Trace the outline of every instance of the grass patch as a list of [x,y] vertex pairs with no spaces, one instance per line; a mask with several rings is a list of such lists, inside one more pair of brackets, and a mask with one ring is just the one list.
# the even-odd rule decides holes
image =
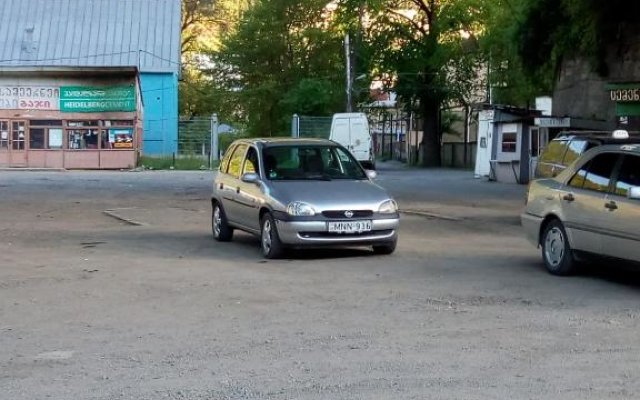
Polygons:
[[[174,157],[170,156],[158,157],[142,156],[139,162],[139,166],[146,168],[144,169],[163,170],[168,170],[172,169],[179,170],[205,170],[209,169],[209,161],[207,157],[193,156],[180,156]],[[214,161],[213,168],[217,167],[219,161]]]

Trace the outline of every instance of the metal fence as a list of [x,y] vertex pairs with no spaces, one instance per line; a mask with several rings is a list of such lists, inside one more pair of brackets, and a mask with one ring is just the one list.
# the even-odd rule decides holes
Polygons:
[[332,116],[302,116],[294,115],[292,122],[292,137],[311,138],[323,138],[328,139],[330,136],[330,132],[332,120]]
[[[181,117],[178,122],[178,133],[177,138],[172,144],[171,148],[177,150],[170,150],[169,145],[160,153],[164,156],[157,157],[151,156],[152,159],[170,159],[172,165],[185,160],[189,161],[193,165],[198,164],[207,168],[211,167],[212,163],[219,159],[220,154],[220,150],[224,150],[225,146],[236,136],[237,131],[228,125],[223,125],[222,129],[215,114],[210,117],[185,118]],[[156,142],[166,141],[143,138],[143,149],[145,144],[152,145]],[[157,123],[168,123],[164,120],[149,120],[146,122]],[[160,130],[163,128],[159,127],[156,129]]]
[[193,119],[179,120],[178,131],[177,155],[182,156],[187,156],[194,157],[198,156],[204,158],[209,157],[211,150],[211,118],[197,118]]

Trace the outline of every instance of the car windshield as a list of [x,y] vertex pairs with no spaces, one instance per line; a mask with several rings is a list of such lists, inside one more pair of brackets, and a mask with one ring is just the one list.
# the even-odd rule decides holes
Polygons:
[[270,180],[330,180],[339,179],[360,180],[367,179],[366,175],[357,161],[346,151],[340,147],[327,145],[307,145],[289,146],[280,146],[268,147],[263,150],[263,164],[266,178]]

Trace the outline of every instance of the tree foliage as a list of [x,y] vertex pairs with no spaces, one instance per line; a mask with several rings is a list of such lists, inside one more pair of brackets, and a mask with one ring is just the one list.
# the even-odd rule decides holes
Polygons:
[[593,71],[602,76],[607,76],[609,68],[607,52],[614,46],[619,55],[624,53],[625,39],[625,31],[640,22],[640,3],[623,0],[610,0],[605,2],[600,0],[498,0],[501,5],[488,24],[490,30],[485,43],[485,51],[492,56],[492,83],[496,89],[497,100],[523,105],[537,94],[552,92],[563,61],[567,59],[581,59],[590,64]]
[[374,75],[388,80],[390,84],[406,104],[416,104],[418,114],[423,118],[423,164],[428,165],[440,165],[440,148],[441,134],[439,120],[440,110],[445,103],[454,102],[460,104],[471,103],[478,90],[478,83],[482,81],[479,73],[482,59],[478,45],[478,36],[482,35],[484,27],[483,21],[489,11],[490,0],[343,0],[346,14],[353,15],[357,12],[365,15],[362,27],[364,31],[364,44],[370,48],[368,52]]
[[227,91],[237,94],[237,101],[241,104],[249,132],[255,135],[273,135],[288,134],[292,113],[305,113],[323,116],[339,109],[343,96],[342,70],[343,66],[341,37],[331,26],[331,19],[324,0],[259,0],[245,12],[237,28],[222,40],[221,50],[211,54],[215,66],[209,73],[212,79],[225,85]]

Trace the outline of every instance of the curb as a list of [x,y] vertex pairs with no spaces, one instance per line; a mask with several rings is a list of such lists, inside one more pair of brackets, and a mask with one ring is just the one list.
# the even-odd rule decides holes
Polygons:
[[64,168],[46,168],[16,167],[1,167],[0,171],[7,171],[34,172],[67,172],[68,170]]

